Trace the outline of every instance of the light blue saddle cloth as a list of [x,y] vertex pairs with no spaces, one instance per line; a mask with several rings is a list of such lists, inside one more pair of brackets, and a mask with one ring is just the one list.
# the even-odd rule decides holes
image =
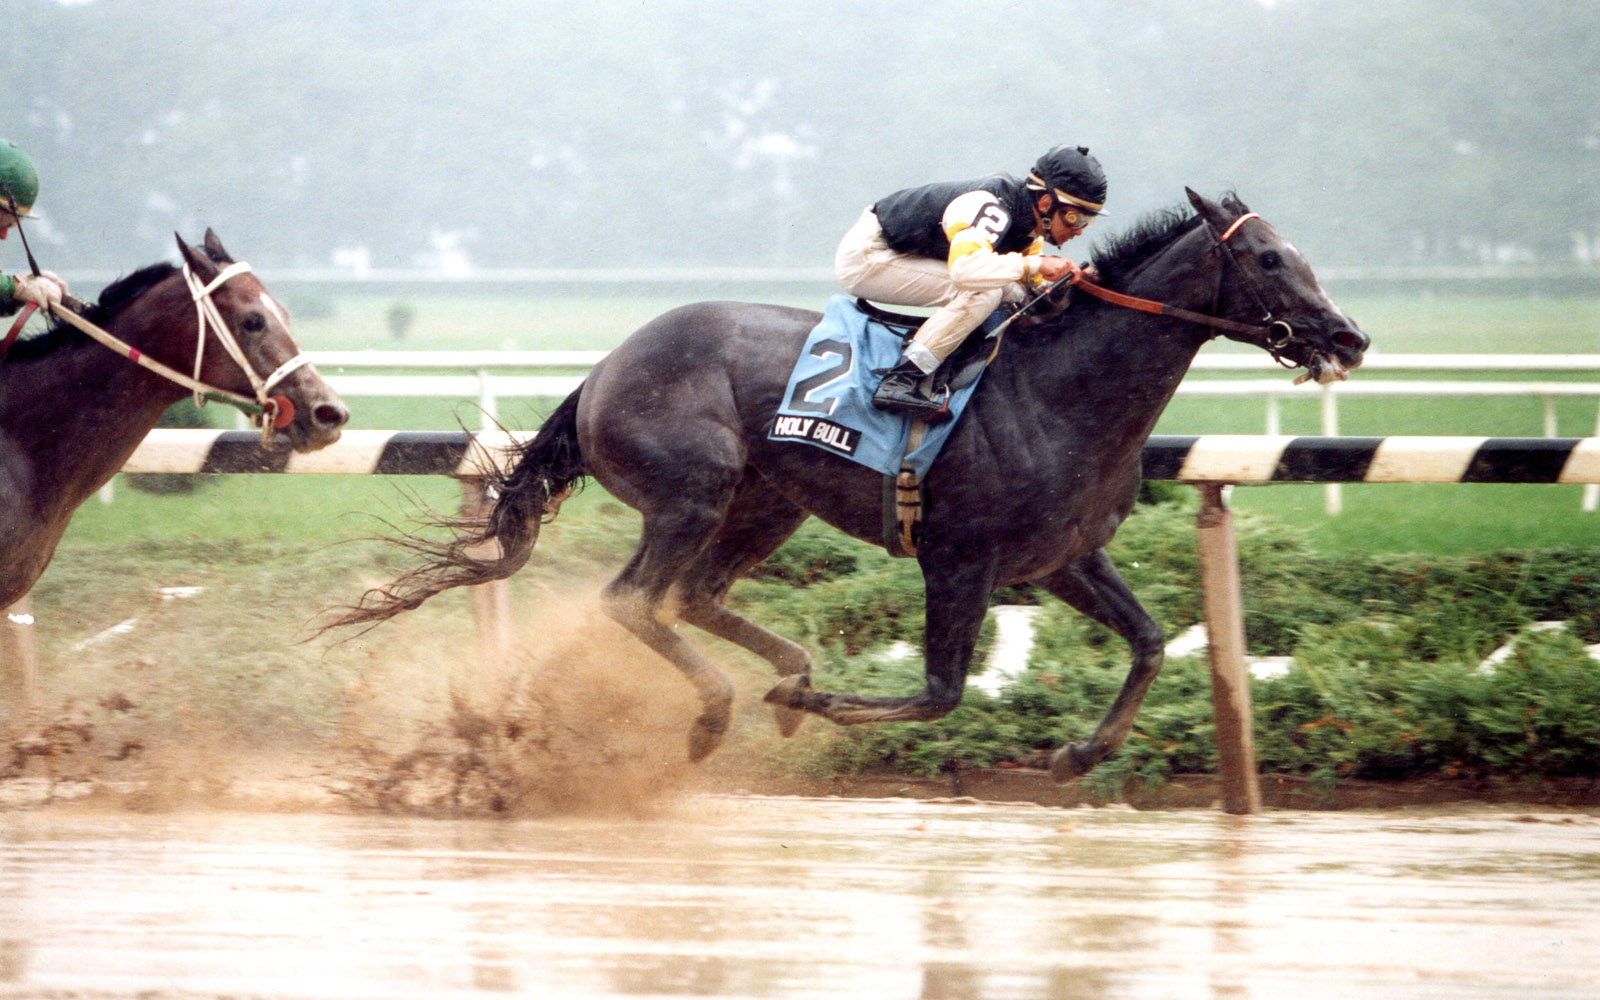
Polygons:
[[[906,457],[905,450],[913,422],[907,417],[874,409],[870,401],[880,378],[873,370],[891,368],[900,360],[903,342],[895,331],[869,318],[848,295],[830,297],[821,320],[806,340],[768,434],[771,440],[801,442],[850,459],[888,476],[899,473],[903,458],[919,479],[925,476],[954,427],[977,384],[977,380],[953,392],[948,402],[951,419],[929,426],[920,445]],[[986,326],[999,322],[993,316]]]

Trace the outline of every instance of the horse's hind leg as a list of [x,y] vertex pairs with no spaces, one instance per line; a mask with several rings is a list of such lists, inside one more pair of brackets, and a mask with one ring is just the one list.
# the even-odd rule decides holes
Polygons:
[[1132,656],[1130,671],[1113,704],[1088,740],[1061,747],[1051,758],[1052,777],[1063,782],[1082,775],[1123,745],[1130,733],[1147,691],[1164,663],[1164,638],[1159,626],[1140,605],[1103,550],[1096,550],[1069,566],[1035,582],[1088,617],[1113,629],[1129,643]]
[[646,513],[640,545],[624,570],[605,589],[602,596],[605,612],[684,673],[694,686],[703,709],[692,725],[689,737],[689,760],[698,762],[715,750],[727,733],[734,689],[728,679],[676,633],[665,618],[674,613],[667,600],[681,570],[689,565],[717,528],[721,511],[701,504],[688,504],[656,514]]
[[[738,578],[778,548],[809,515],[766,485],[754,471],[748,471],[715,537],[680,580],[678,618],[767,659],[781,676],[809,676],[811,656],[803,646],[770,631],[729,609],[723,602],[728,590]],[[783,706],[774,706],[781,734],[788,737],[796,731],[804,714]]]

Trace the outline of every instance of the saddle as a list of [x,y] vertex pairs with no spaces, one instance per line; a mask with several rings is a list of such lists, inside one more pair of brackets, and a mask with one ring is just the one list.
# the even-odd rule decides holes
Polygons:
[[[987,365],[997,356],[1004,325],[1017,307],[1004,304],[992,314],[973,335],[969,335],[923,383],[923,391],[932,399],[949,399],[952,394],[976,382]],[[855,298],[855,308],[871,320],[897,335],[903,344],[910,341],[928,318],[893,312],[862,298]],[[947,409],[942,415],[935,415],[934,420],[948,419]]]
[[830,298],[819,323],[811,330],[802,346],[766,435],[771,440],[802,443],[872,468],[884,478],[884,518],[886,543],[892,555],[911,555],[914,551],[921,505],[921,483],[978,387],[985,366],[995,357],[1004,324],[1013,317],[1008,310],[991,316],[928,380],[949,411],[950,419],[931,422],[877,409],[870,404],[879,376],[874,373],[893,366],[902,358],[904,340],[914,334],[925,318],[894,313],[842,294]]

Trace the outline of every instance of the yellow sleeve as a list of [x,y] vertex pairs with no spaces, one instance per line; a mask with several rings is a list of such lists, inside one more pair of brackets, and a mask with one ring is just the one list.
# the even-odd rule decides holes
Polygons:
[[1049,284],[1039,273],[1040,265],[1040,258],[1043,254],[1044,242],[1042,238],[1036,238],[1028,248],[1023,251],[1029,286],[1035,289],[1043,288]]

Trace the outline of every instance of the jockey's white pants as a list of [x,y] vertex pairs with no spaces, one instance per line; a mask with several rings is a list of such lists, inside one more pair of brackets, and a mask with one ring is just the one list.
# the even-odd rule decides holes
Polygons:
[[875,213],[869,207],[842,239],[835,256],[836,277],[848,292],[875,302],[892,305],[938,307],[905,348],[905,357],[929,374],[1004,301],[1022,302],[1027,294],[1022,282],[1009,282],[1002,286],[964,287],[955,282],[945,261],[899,253],[888,246]]

